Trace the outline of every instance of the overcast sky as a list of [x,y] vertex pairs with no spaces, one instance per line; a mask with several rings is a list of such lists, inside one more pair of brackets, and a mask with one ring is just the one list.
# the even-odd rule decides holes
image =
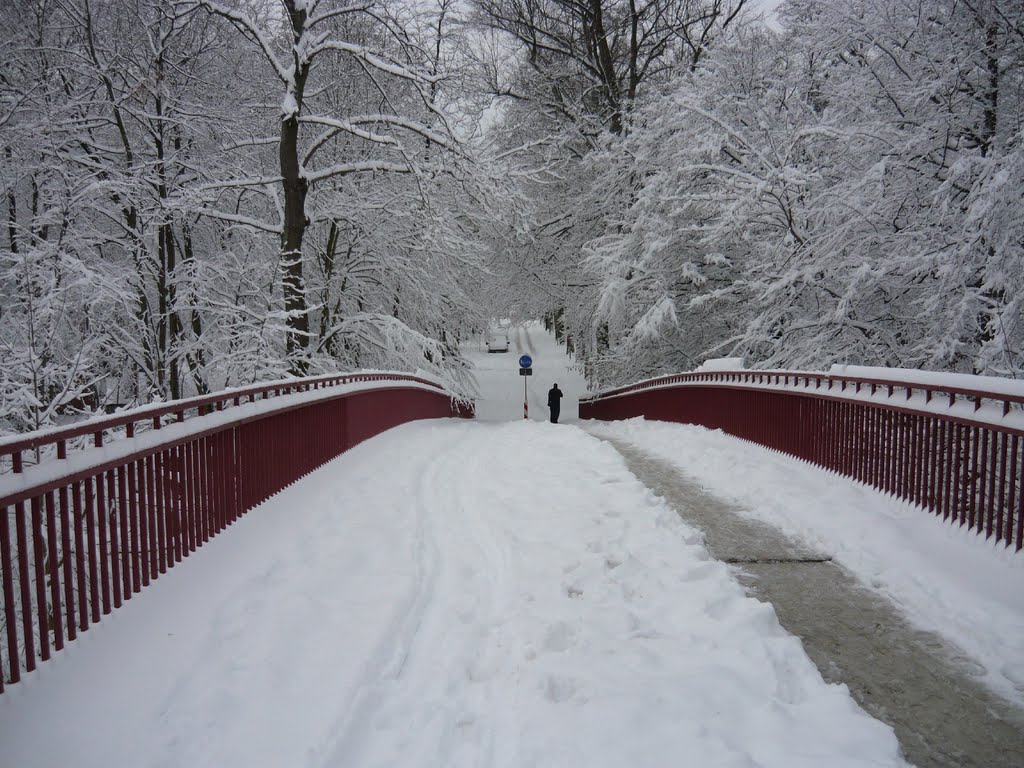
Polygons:
[[765,12],[767,21],[774,28],[778,28],[772,16],[772,13],[777,6],[781,4],[782,0],[751,0],[752,6],[752,10],[756,11],[761,10]]

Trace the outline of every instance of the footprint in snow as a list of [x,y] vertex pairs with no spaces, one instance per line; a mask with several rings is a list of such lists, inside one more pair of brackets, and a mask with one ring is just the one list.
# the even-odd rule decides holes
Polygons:
[[577,683],[572,679],[552,676],[546,679],[544,685],[544,692],[547,699],[554,703],[562,703],[571,699],[577,690]]
[[569,649],[574,641],[576,633],[574,629],[568,624],[564,622],[557,622],[548,628],[544,642],[544,646],[547,650],[555,652],[563,652]]

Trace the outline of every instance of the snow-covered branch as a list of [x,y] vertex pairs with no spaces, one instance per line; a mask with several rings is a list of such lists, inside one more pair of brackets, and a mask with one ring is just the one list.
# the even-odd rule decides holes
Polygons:
[[444,78],[440,75],[430,75],[418,70],[412,69],[392,60],[388,60],[364,45],[338,40],[328,40],[310,48],[306,56],[311,59],[323,52],[332,51],[347,53],[379,71],[413,83],[424,85],[441,82]]
[[210,208],[202,208],[201,215],[213,218],[221,221],[238,224],[271,234],[280,235],[282,228],[280,224],[271,224],[240,214],[221,211]]
[[224,6],[211,0],[196,0],[197,6],[212,14],[225,18],[248,37],[257,43],[264,56],[280,80],[285,83],[290,82],[294,75],[292,68],[283,66],[275,51],[273,44],[257,23],[244,13]]
[[404,163],[376,160],[336,164],[313,172],[307,172],[305,177],[310,183],[335,177],[365,173],[411,173],[414,169],[409,163]]
[[342,121],[322,116],[307,116],[300,118],[300,122],[327,126],[376,143],[397,146],[401,145],[394,137],[365,130],[359,126],[385,125],[391,127],[401,128],[418,135],[444,148],[452,148],[450,137],[439,133],[417,121],[396,115],[380,114],[354,116]]
[[373,2],[365,2],[344,6],[320,13],[315,12],[306,22],[306,29],[312,29],[326,21],[342,16],[367,11],[373,7]]

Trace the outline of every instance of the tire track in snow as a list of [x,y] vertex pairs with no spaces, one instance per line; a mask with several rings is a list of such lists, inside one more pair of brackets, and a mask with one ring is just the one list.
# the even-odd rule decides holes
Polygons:
[[395,613],[396,620],[386,635],[387,639],[367,663],[362,684],[338,726],[338,734],[325,759],[320,764],[326,767],[367,764],[360,761],[359,755],[365,752],[372,741],[373,732],[379,729],[374,721],[385,704],[389,689],[402,677],[430,606],[436,595],[440,555],[430,516],[429,504],[425,499],[426,478],[435,473],[437,463],[447,454],[450,447],[464,439],[460,432],[447,433],[447,439],[419,472],[416,492],[411,496],[416,508],[416,581],[414,590]]
[[390,766],[416,763],[451,766],[475,766],[491,764],[492,732],[480,726],[479,711],[490,708],[486,694],[473,684],[488,676],[488,660],[480,658],[481,612],[498,613],[493,565],[502,559],[499,547],[481,526],[466,501],[463,484],[452,479],[484,469],[487,441],[475,425],[463,425],[455,437],[423,468],[417,483],[417,539],[421,542],[422,578],[407,619],[398,629],[387,653],[392,659],[369,678],[354,706],[344,731],[325,766]]

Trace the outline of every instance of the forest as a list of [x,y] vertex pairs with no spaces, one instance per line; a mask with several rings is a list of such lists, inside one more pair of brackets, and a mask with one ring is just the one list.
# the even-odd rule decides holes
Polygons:
[[294,376],[366,369],[424,371],[471,395],[475,384],[462,352],[495,317],[542,318],[566,342],[594,389],[695,368],[708,358],[738,356],[750,367],[821,370],[839,362],[1022,378],[1024,371],[1024,4],[991,0],[785,0],[767,20],[751,0],[0,0],[0,434],[30,431],[82,415]]

